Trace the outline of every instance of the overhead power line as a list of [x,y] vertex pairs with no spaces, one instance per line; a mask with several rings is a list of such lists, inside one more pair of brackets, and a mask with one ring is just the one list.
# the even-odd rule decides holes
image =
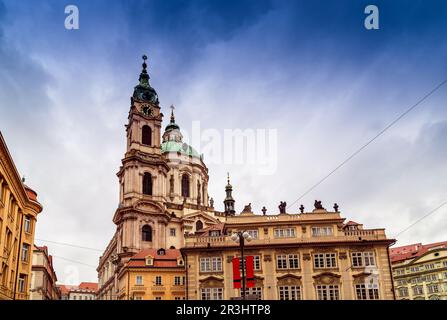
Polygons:
[[440,83],[431,90],[414,104],[407,109],[377,134],[371,139],[354,152],[316,183],[313,185],[287,207],[289,208],[297,202],[303,198],[312,191],[353,158],[383,134],[409,113],[443,86],[447,83],[447,79],[446,79]]
[[78,245],[69,243],[53,241],[52,240],[38,239],[37,238],[34,240],[42,242],[58,244],[59,245],[72,247],[77,248],[94,251],[99,252],[103,252],[104,250],[99,249],[95,248]]
[[97,266],[91,265],[80,261],[74,260],[59,256],[52,255],[53,258],[55,258],[63,260],[77,264],[82,265],[93,268],[96,270]]
[[437,207],[433,209],[417,220],[395,235],[393,238],[397,238],[400,235],[408,230],[421,221],[426,218],[440,209],[444,206],[447,205],[447,201],[445,201]]

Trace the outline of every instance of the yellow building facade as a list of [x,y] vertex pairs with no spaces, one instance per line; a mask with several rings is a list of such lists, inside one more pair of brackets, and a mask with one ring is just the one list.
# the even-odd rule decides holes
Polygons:
[[1,255],[0,266],[0,300],[12,300],[17,299],[22,300],[29,299],[30,282],[32,263],[32,255],[34,244],[34,236],[36,223],[38,214],[42,211],[42,207],[37,200],[37,194],[23,183],[12,159],[2,135],[0,134],[0,251]]
[[[186,280],[185,276],[184,261],[179,250],[173,249],[148,249],[142,251],[131,258],[122,269],[118,277],[118,285],[119,289],[118,300],[185,300],[185,284]],[[105,299],[114,297],[105,297]]]
[[182,252],[185,257],[187,282],[187,299],[196,300],[227,300],[241,297],[240,289],[233,289],[233,274],[232,258],[241,256],[239,244],[231,240],[231,235],[238,232],[248,232],[253,240],[245,243],[244,256],[250,255],[254,257],[254,266],[255,286],[247,289],[247,295],[253,298],[271,300],[394,300],[392,278],[388,248],[394,241],[387,238],[383,229],[363,229],[362,225],[353,222],[345,223],[339,212],[329,212],[324,209],[316,209],[311,212],[298,214],[257,215],[247,212],[227,218],[220,231],[215,228],[206,233],[187,237]]
[[424,245],[420,243],[391,249],[391,258],[394,276],[394,282],[397,299],[404,300],[447,300],[447,242],[441,242]]

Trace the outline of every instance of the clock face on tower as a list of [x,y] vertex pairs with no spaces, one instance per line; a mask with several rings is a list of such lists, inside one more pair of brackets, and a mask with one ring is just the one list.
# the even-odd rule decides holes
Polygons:
[[147,116],[152,116],[153,114],[153,109],[148,105],[143,105],[141,111],[142,109],[142,113]]

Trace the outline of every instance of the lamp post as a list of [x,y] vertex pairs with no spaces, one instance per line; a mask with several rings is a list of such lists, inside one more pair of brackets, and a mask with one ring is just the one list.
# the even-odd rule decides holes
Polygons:
[[250,234],[246,231],[238,231],[231,236],[231,239],[236,242],[239,242],[241,256],[242,272],[242,285],[241,296],[242,300],[245,300],[246,296],[246,287],[245,270],[245,266],[244,249],[245,241],[249,242],[249,241],[253,240]]

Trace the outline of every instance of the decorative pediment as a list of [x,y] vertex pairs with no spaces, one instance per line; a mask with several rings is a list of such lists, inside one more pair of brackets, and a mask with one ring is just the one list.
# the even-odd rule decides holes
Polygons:
[[203,212],[199,211],[197,212],[191,213],[186,215],[182,217],[182,220],[186,223],[192,223],[199,219],[200,217],[205,223],[210,224],[218,224],[219,222],[220,221],[211,216]]
[[213,276],[209,276],[207,277],[199,280],[200,285],[201,289],[202,287],[213,288],[219,288],[224,286],[224,279],[222,278],[217,277]]
[[299,276],[292,274],[288,274],[281,276],[277,277],[277,285],[301,285],[301,276]]
[[134,207],[134,209],[152,213],[164,214],[165,212],[165,208],[156,202],[150,201],[146,201],[142,200],[144,201],[139,201]]
[[313,276],[315,283],[320,284],[332,284],[339,283],[340,281],[341,275],[330,272],[326,272]]

